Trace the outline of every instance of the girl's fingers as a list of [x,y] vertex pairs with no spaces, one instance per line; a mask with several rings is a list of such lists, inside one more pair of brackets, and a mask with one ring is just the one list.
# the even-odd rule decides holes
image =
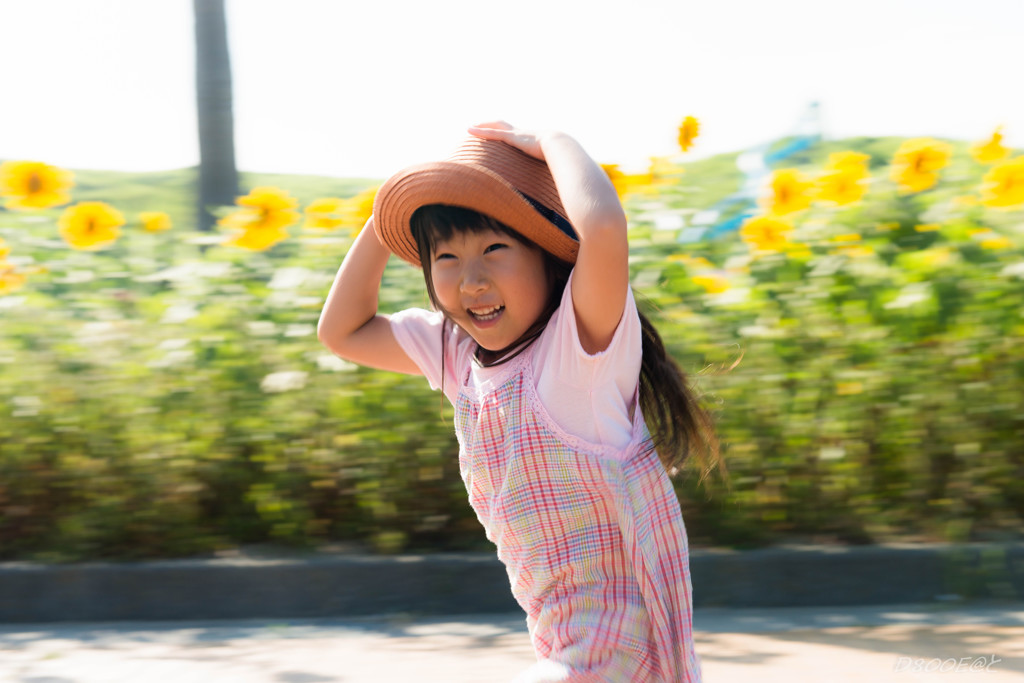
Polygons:
[[496,121],[469,127],[467,132],[484,139],[505,142],[538,159],[544,158],[537,135],[524,131],[517,130],[505,121]]
[[486,129],[496,129],[509,131],[513,130],[513,126],[507,122],[502,120],[480,123],[473,126],[471,128]]
[[513,131],[479,126],[472,126],[468,128],[468,132],[475,136],[487,139],[507,142],[511,142],[514,135]]
[[482,137],[490,139],[498,139],[507,137],[508,131],[479,126],[472,126],[468,128],[468,132],[479,137]]

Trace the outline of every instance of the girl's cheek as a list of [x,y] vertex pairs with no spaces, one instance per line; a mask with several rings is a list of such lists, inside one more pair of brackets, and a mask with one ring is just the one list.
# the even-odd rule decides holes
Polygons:
[[456,279],[450,269],[441,268],[433,271],[432,278],[435,291],[439,297],[444,297],[449,294],[452,287]]

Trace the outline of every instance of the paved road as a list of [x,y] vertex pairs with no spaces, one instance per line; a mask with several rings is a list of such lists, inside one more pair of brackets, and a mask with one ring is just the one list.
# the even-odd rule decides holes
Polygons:
[[[188,622],[0,625],[0,681],[15,683],[364,683],[385,681],[468,682],[508,681],[534,660],[520,614],[481,615],[424,619],[402,616],[339,620],[258,620],[223,622]],[[695,613],[696,643],[704,664],[704,679],[710,683],[835,682],[1024,682],[1024,607],[1023,603],[1002,606],[918,605],[851,608],[820,608],[699,610]]]

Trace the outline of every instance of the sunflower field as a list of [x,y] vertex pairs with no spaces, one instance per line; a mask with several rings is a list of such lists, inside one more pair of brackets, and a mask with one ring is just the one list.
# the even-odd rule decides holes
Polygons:
[[[345,251],[371,211],[375,181],[242,174],[249,191],[232,207],[221,207],[217,234],[193,229],[195,169],[144,174],[65,170],[32,160],[0,163],[0,517],[0,560],[65,561],[200,556],[256,543],[296,549],[348,548],[381,552],[485,549],[490,547],[468,503],[459,475],[451,409],[419,379],[356,367],[330,354],[315,337],[320,310]],[[693,545],[747,547],[784,543],[956,542],[1020,538],[1024,512],[1024,158],[1003,144],[1000,130],[977,144],[929,139],[862,138],[816,142],[769,169],[749,202],[730,202],[745,182],[734,153],[687,162],[699,125],[689,116],[680,129],[680,154],[655,158],[643,174],[606,166],[629,214],[633,289],[715,419],[728,473],[682,472],[675,481]],[[381,291],[382,311],[428,305],[419,272],[393,258]],[[714,235],[713,227],[732,219],[738,228]]]

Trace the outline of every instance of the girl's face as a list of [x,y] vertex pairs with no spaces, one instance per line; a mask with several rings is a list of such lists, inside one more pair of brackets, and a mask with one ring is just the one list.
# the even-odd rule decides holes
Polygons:
[[501,350],[517,341],[534,323],[545,309],[550,291],[543,255],[540,249],[523,243],[511,236],[489,229],[476,232],[464,231],[454,233],[448,240],[436,242],[431,257],[431,280],[438,302],[451,319],[474,338],[482,348],[493,351]]

